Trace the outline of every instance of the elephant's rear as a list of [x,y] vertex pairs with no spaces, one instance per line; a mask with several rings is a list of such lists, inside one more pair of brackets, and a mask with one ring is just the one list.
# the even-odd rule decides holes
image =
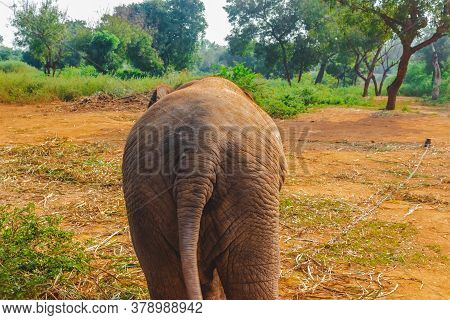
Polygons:
[[[279,265],[278,234],[278,192],[283,182],[286,166],[279,134],[272,120],[235,86],[224,80],[210,78],[199,81],[171,94],[156,104],[139,120],[130,133],[125,149],[123,165],[123,185],[133,243],[138,257],[147,279],[152,298],[171,299],[201,299],[216,267],[229,298],[276,298]],[[240,266],[229,263],[229,259],[241,259]],[[238,274],[232,275],[230,268],[242,268]],[[230,248],[234,251],[235,257],[230,257]]]

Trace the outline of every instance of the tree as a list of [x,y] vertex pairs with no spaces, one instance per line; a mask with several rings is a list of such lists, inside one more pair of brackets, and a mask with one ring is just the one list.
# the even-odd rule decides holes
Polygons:
[[309,41],[311,48],[315,48],[309,53],[313,53],[311,62],[315,64],[319,63],[319,70],[315,80],[315,84],[322,83],[327,67],[342,49],[342,35],[340,31],[337,18],[338,14],[335,9],[331,8],[322,0],[300,0],[298,3],[298,9],[301,22],[301,28],[299,31],[304,33]]
[[358,77],[362,79],[364,83],[364,87],[362,96],[367,98],[370,83],[373,82],[375,86],[375,92],[377,92],[377,83],[375,75],[375,69],[380,60],[384,44],[388,39],[392,37],[392,33],[388,27],[386,27],[382,20],[373,15],[367,15],[359,12],[355,12],[344,7],[339,10],[339,28],[343,35],[345,45],[353,54],[355,58],[353,69]]
[[400,61],[401,51],[399,47],[401,45],[396,38],[393,38],[384,43],[382,51],[380,55],[380,66],[382,70],[382,75],[378,85],[378,83],[375,76],[372,78],[375,88],[375,92],[376,96],[381,96],[385,81],[392,68],[398,65],[399,61]]
[[42,69],[43,67],[43,65],[41,61],[36,59],[29,51],[24,51],[22,55],[22,61],[28,64],[29,65],[34,67],[38,69]]
[[242,34],[245,34],[249,40],[254,40],[259,43],[271,48],[273,53],[273,45],[275,44],[280,50],[284,73],[284,77],[291,86],[291,74],[289,66],[290,62],[289,44],[294,39],[296,34],[300,29],[297,7],[297,1],[293,0],[256,0],[252,1],[242,0],[227,0],[227,4],[225,7],[230,22],[233,27],[232,32],[232,37],[238,37]]
[[335,77],[338,81],[337,85],[338,87],[341,85],[344,87],[348,85],[354,85],[356,81],[357,76],[355,72],[353,67],[351,66],[352,62],[352,56],[347,52],[343,51],[338,53],[338,54],[328,65],[326,71],[329,74]]
[[6,47],[2,45],[3,41],[3,38],[0,34],[0,61],[7,60],[20,60],[22,56],[22,52],[20,50],[16,50],[11,48]]
[[295,41],[294,48],[294,52],[292,60],[292,64],[298,67],[298,73],[297,82],[300,83],[304,72],[310,70],[310,68],[318,63],[318,54],[317,49],[313,40],[305,34],[301,33],[297,36]]
[[[347,6],[355,10],[379,17],[397,36],[400,40],[402,45],[402,55],[399,63],[396,77],[392,83],[388,86],[388,101],[386,107],[387,110],[394,110],[398,93],[408,70],[408,65],[412,55],[446,35],[448,31],[450,19],[449,14],[450,7],[447,0],[398,0],[394,1],[390,0],[337,0],[340,4]],[[419,38],[426,27],[432,27],[434,31],[431,35],[425,39]]]
[[134,67],[151,75],[156,76],[163,74],[163,62],[156,51],[152,46],[153,42],[153,38],[151,34],[138,25],[133,24],[119,17],[107,15],[102,17],[102,22],[98,28],[100,30],[106,31],[114,35],[119,39],[119,43],[115,53],[124,61],[127,61]]
[[203,40],[200,46],[200,49],[198,53],[198,58],[197,62],[196,67],[200,72],[205,73],[209,73],[213,71],[214,66],[221,65],[228,65],[231,63],[232,57],[226,46],[222,46],[215,43],[207,40]]
[[67,36],[64,40],[65,53],[62,60],[62,66],[73,66],[77,67],[81,65],[84,61],[85,53],[88,48],[93,35],[93,30],[87,26],[85,21],[77,20],[72,21],[67,21],[66,24]]
[[176,70],[181,70],[190,67],[195,61],[196,53],[199,43],[203,36],[207,25],[204,15],[204,5],[202,1],[198,0],[150,0],[142,3],[138,3],[125,6],[119,6],[114,9],[114,15],[144,28],[149,33],[154,35],[154,39],[153,46],[163,61],[166,70],[172,67]]
[[432,92],[432,99],[438,99],[443,79],[448,76],[445,74],[448,73],[449,67],[450,46],[449,45],[447,36],[440,39],[431,45],[426,47],[417,53],[417,59],[425,62],[425,71],[431,75],[433,87]]
[[61,63],[64,53],[64,40],[67,34],[65,23],[66,18],[66,14],[58,9],[55,0],[44,0],[39,6],[35,3],[24,1],[20,7],[15,12],[12,24],[18,30],[15,34],[17,44],[22,47],[27,48],[34,58],[38,60],[43,64],[44,72],[48,75],[52,74],[54,76],[57,69],[61,67]]
[[152,45],[153,40],[149,34],[143,31],[135,34],[131,40],[127,47],[127,56],[132,66],[152,75],[153,76],[157,76],[162,75],[163,71],[164,71],[162,59],[159,57]]
[[434,44],[431,44],[432,48],[432,64],[434,68],[433,73],[433,83],[432,96],[432,100],[437,100],[439,97],[440,91],[440,87],[442,82],[442,78],[441,71],[439,63],[438,56],[437,52],[434,46]]
[[95,32],[89,44],[87,51],[87,61],[95,67],[97,71],[104,73],[114,73],[119,68],[123,61],[123,60],[119,55],[117,51],[120,41],[118,37],[111,33],[105,30],[101,30]]
[[331,49],[330,44],[332,45],[333,41],[327,44],[326,41],[331,39],[326,35],[329,31],[326,27],[331,27],[331,23],[327,24],[328,20],[327,18],[329,11],[329,7],[325,6],[323,1],[311,0],[299,0],[297,4],[298,15],[300,22],[300,26],[295,40],[294,47],[293,63],[298,69],[298,82],[300,82],[304,72],[309,70],[314,66],[325,60],[327,61],[321,65],[321,69],[316,78],[316,84],[322,81],[329,58],[327,49]]

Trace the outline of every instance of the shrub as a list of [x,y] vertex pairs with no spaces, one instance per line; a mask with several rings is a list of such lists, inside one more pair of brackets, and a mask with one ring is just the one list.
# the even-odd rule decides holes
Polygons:
[[361,87],[331,88],[325,84],[313,85],[313,78],[310,74],[306,74],[303,81],[299,84],[294,82],[290,87],[286,81],[280,79],[268,80],[250,70],[242,65],[239,64],[233,67],[229,67],[221,66],[217,75],[230,80],[251,93],[255,101],[273,117],[282,118],[288,118],[302,112],[306,112],[310,107],[326,105],[368,106],[372,104],[372,98],[361,98]]
[[99,73],[93,66],[89,65],[84,65],[79,67],[75,67],[69,66],[71,67],[65,67],[65,68],[61,70],[60,76],[64,77],[65,78],[75,77],[79,76],[96,77],[100,74]]
[[[429,101],[431,95],[433,78],[431,73],[427,73],[426,64],[425,62],[420,62],[414,61],[410,63],[407,74],[403,83],[400,89],[400,95],[422,97]],[[449,83],[448,70],[442,69],[442,82],[440,90],[440,94],[439,99],[434,103],[447,103],[450,99]]]
[[30,204],[23,208],[12,208],[8,206],[0,206],[0,299],[25,299],[36,298],[46,293],[53,285],[56,280],[61,284],[65,282],[65,274],[69,272],[80,272],[87,268],[87,259],[83,248],[71,238],[73,234],[60,229],[60,219],[53,216],[36,216],[34,205]]
[[141,79],[149,76],[148,75],[148,74],[138,69],[134,68],[130,69],[121,69],[117,71],[116,76],[117,77],[123,80],[136,79]]
[[38,73],[39,71],[33,67],[23,62],[14,60],[7,60],[5,61],[0,61],[0,72],[9,73]]
[[408,71],[405,78],[400,91],[401,95],[421,97],[431,95],[432,87],[432,76],[427,74],[425,70],[426,66],[424,62],[411,62],[408,68]]
[[262,75],[253,72],[242,64],[237,64],[233,67],[219,66],[214,67],[218,70],[218,76],[225,78],[235,83],[242,88],[249,91],[253,92],[257,90],[257,86],[254,80],[258,78],[261,79],[263,78]]

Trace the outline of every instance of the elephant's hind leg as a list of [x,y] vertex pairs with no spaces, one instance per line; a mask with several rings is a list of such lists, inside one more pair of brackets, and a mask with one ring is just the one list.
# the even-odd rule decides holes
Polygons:
[[183,278],[183,274],[181,268],[181,263],[177,254],[168,246],[162,246],[158,249],[163,250],[158,254],[150,256],[149,260],[141,263],[143,269],[146,277],[150,295],[150,298],[154,300],[184,300],[188,298]]
[[280,261],[279,263],[278,222],[276,218],[267,218],[264,224],[248,219],[240,225],[240,230],[237,236],[218,261],[218,270],[224,289],[227,299],[237,300],[250,300],[265,299],[272,300],[278,298],[278,284]]
[[[162,300],[183,300],[188,298],[184,283],[179,254],[169,243],[160,231],[156,228],[150,229],[145,222],[139,221],[141,223],[132,223],[133,230],[134,246],[137,256],[146,278],[151,299]],[[134,240],[139,239],[139,241]]]
[[217,269],[215,269],[209,277],[201,276],[201,282],[203,298],[207,300],[225,300],[226,298],[222,284],[218,274]]

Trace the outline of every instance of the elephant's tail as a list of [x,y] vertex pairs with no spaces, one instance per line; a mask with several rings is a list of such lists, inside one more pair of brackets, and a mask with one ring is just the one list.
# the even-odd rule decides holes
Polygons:
[[200,230],[200,224],[203,210],[212,192],[212,180],[206,177],[197,176],[195,177],[178,178],[175,185],[176,194],[179,241],[179,246],[184,280],[189,299],[194,300],[202,300],[202,295],[199,277],[197,252]]

